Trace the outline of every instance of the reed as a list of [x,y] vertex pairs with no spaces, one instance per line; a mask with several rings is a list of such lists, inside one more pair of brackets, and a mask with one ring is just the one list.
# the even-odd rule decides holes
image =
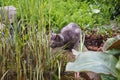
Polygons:
[[[12,32],[13,34],[11,36],[10,31],[10,27],[11,25],[8,21],[7,25],[5,22],[5,26],[4,30],[1,30],[0,33],[0,56],[0,67],[1,65],[0,74],[1,79],[12,80],[12,79],[23,80],[28,80],[26,79],[33,80],[44,80],[45,71],[49,71],[54,70],[51,68],[55,65],[52,65],[52,60],[54,60],[50,58],[51,54],[49,44],[49,33],[51,25],[50,19],[50,15],[48,13],[46,16],[46,12],[47,10],[50,14],[50,7],[48,8],[46,7],[46,3],[49,1],[39,0],[11,0],[6,1],[2,0],[2,2],[1,0],[2,6],[10,5],[14,5],[17,9],[17,14],[14,21],[12,26],[13,28]],[[9,21],[7,17],[6,16],[5,20]],[[10,72],[15,73],[14,75],[10,74]],[[0,20],[1,22],[2,20],[2,15]],[[56,66],[55,66],[56,68],[53,69],[59,68]],[[57,61],[54,62],[57,63]],[[45,20],[48,19],[47,21]],[[9,37],[12,36],[14,37]],[[9,77],[12,76],[11,78]],[[56,71],[55,69],[54,71]],[[49,18],[46,18],[47,17]]]

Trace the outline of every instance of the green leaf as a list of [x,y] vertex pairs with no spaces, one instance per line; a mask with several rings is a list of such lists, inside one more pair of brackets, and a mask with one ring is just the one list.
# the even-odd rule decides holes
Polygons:
[[117,60],[114,56],[110,55],[108,55],[102,52],[97,52],[89,51],[87,52],[78,52],[80,53],[76,59],[75,62],[68,62],[66,66],[66,71],[82,72],[87,71],[91,71],[97,73],[112,74],[110,75],[116,76],[117,74],[117,72],[115,66],[117,62]]
[[102,74],[101,77],[102,80],[117,80],[117,78],[109,75]]
[[119,71],[120,73],[120,57],[119,55],[119,60],[116,65],[116,67]]
[[117,35],[117,36],[113,38],[109,38],[105,43],[103,46],[103,51],[109,50],[112,49],[120,49],[120,35]]
[[108,50],[104,52],[112,55],[118,55],[116,54],[120,55],[120,49],[110,49],[112,50]]

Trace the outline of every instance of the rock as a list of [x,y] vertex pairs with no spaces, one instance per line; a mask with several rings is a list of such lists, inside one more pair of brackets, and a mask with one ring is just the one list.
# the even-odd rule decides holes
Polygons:
[[[2,18],[3,24],[5,22],[6,24],[6,20],[7,18],[10,22],[11,23],[15,22],[14,21],[14,19],[16,15],[16,8],[13,6],[3,6],[5,7],[0,7],[0,13]],[[6,16],[7,16],[7,17],[6,18]]]

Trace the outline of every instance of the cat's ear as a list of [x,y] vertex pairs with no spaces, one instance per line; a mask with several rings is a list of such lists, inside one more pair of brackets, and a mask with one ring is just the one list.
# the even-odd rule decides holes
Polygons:
[[59,41],[63,40],[59,34],[57,34],[55,38],[58,42]]

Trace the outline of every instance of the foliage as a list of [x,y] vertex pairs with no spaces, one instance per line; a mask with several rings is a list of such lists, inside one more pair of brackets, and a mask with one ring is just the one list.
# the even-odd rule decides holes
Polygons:
[[[70,22],[74,22],[80,25],[82,29],[83,28],[84,29],[89,28],[93,28],[107,23],[108,25],[109,21],[109,16],[110,18],[109,10],[107,9],[109,9],[107,5],[104,5],[104,9],[102,6],[101,8],[102,4],[101,2],[98,6],[98,2],[97,4],[93,4],[86,1],[82,1],[80,2],[79,0],[79,2],[75,0],[67,0],[65,1],[61,0],[63,1],[56,0],[52,0],[51,3],[51,10],[50,14],[51,18],[51,22],[53,27],[57,27],[61,28]],[[98,13],[94,13],[93,10],[96,9],[100,10],[100,12]]]
[[[110,24],[110,17],[113,12],[114,12],[114,8],[115,6],[118,2],[118,0],[112,1],[114,0],[101,0],[103,1],[97,0],[60,0],[62,1],[58,0],[51,0],[51,1],[47,7],[49,6],[50,8],[50,20],[53,31],[57,32],[63,27],[67,25],[68,23],[73,22],[77,23],[82,29],[83,31],[86,30],[92,30],[96,28],[100,28],[99,31],[100,32],[105,35],[107,32],[111,32],[108,34],[112,34],[112,26]],[[100,25],[109,25],[109,29],[110,28],[109,30],[107,26],[103,27]],[[97,13],[93,11],[95,10],[99,10],[99,12]],[[118,25],[119,23],[119,17],[115,19],[118,21]]]

